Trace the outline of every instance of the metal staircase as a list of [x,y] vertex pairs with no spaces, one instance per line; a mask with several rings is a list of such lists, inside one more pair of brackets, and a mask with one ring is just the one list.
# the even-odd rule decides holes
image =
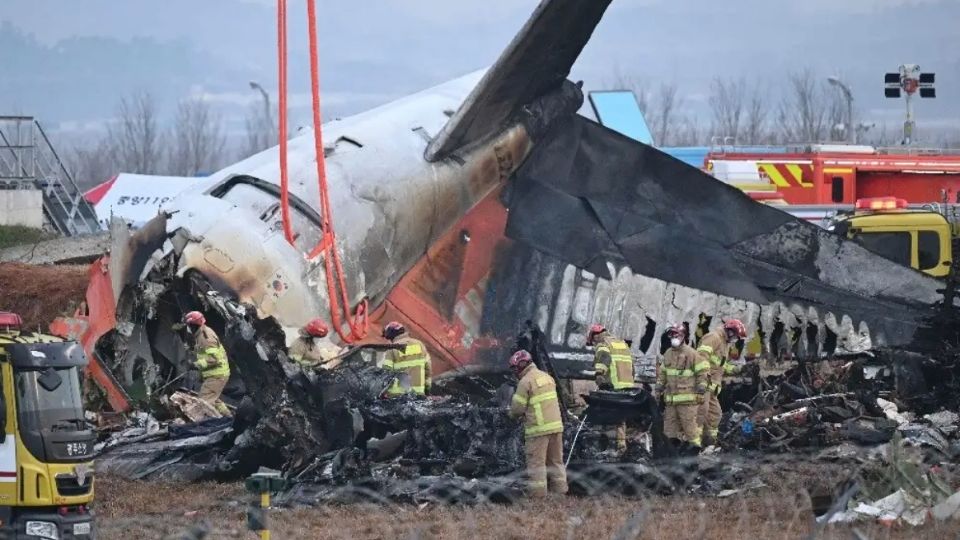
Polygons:
[[94,209],[85,199],[50,142],[36,118],[23,116],[0,116],[0,189],[37,189],[43,192],[43,210],[46,226],[65,236],[88,234],[99,231],[100,227]]

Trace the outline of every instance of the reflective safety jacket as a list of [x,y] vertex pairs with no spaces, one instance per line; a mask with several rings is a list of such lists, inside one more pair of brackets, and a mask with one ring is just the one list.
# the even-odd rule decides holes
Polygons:
[[316,338],[298,337],[289,348],[289,358],[292,360],[305,367],[315,366],[323,363],[337,356],[339,352],[335,347]]
[[630,349],[626,342],[604,333],[600,336],[600,340],[596,347],[595,356],[595,363],[596,379],[598,386],[618,390],[635,388],[633,359]]
[[217,334],[204,324],[196,333],[195,351],[196,357],[195,366],[200,370],[202,378],[221,377],[228,378],[230,374],[230,368],[226,352]]
[[676,348],[671,347],[664,354],[662,360],[657,369],[657,384],[662,393],[664,404],[695,404],[699,401],[696,391],[698,387],[707,388],[710,365],[709,360],[704,359],[689,345],[684,344]]
[[[402,336],[393,343],[406,345],[403,350],[390,350],[386,352],[383,367],[400,371],[405,371],[409,378],[411,389],[419,395],[425,395],[431,386],[431,363],[429,355],[422,342],[409,336]],[[399,379],[395,379],[392,385],[387,391],[387,395],[392,396],[402,395],[408,391],[400,385]]]
[[538,369],[531,363],[521,374],[519,382],[511,403],[510,416],[516,418],[523,417],[525,426],[525,437],[534,437],[563,432],[563,427],[555,381],[550,375]]
[[726,331],[722,328],[718,328],[704,335],[697,350],[701,358],[710,362],[709,390],[717,394],[721,392],[723,375],[728,374],[734,374],[739,372],[739,367],[729,362],[729,345],[726,339]]

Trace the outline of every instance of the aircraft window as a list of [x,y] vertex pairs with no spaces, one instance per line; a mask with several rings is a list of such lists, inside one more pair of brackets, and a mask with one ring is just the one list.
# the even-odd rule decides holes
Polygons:
[[854,239],[864,247],[869,250],[886,258],[903,265],[907,266],[911,266],[911,236],[909,232],[861,232]]
[[[249,209],[264,222],[271,223],[278,230],[282,230],[281,214],[279,204],[279,196],[274,193],[260,188],[253,184],[241,182],[231,184],[226,191],[217,195],[222,199],[230,202],[239,207]],[[294,242],[297,248],[304,252],[311,251],[319,242],[322,236],[321,228],[315,221],[311,219],[295,204],[291,203],[291,225],[296,236]]]
[[940,238],[939,234],[933,231],[918,231],[918,261],[920,270],[928,270],[937,267],[940,261]]

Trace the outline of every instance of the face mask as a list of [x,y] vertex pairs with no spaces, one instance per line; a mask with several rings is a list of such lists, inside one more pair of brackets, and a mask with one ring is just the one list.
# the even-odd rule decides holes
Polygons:
[[682,342],[680,338],[672,338],[670,342],[672,347],[678,347],[680,346]]

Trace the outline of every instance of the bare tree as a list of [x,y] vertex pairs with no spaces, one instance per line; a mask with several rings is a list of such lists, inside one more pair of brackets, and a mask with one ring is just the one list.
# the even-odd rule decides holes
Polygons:
[[178,106],[171,134],[168,168],[171,173],[186,176],[211,172],[220,166],[225,145],[225,138],[222,132],[221,119],[210,107],[206,101],[198,98],[182,100]]
[[818,83],[814,73],[809,69],[789,74],[787,92],[778,109],[777,120],[781,130],[782,142],[788,143],[815,142],[823,140],[829,125],[829,113],[830,101],[826,94],[824,83]]
[[605,82],[605,87],[617,90],[627,90],[632,91],[637,101],[639,107],[646,117],[649,111],[650,99],[650,93],[648,85],[642,79],[624,74],[615,68],[614,75],[610,80]]
[[271,147],[277,144],[276,135],[277,131],[273,123],[272,117],[260,102],[254,102],[248,108],[245,119],[246,137],[246,143],[243,145],[241,159],[245,158]]
[[745,117],[742,129],[742,142],[746,144],[762,144],[768,142],[767,123],[767,119],[769,114],[768,103],[765,97],[765,92],[759,81],[753,86],[745,107]]
[[673,138],[672,143],[678,146],[696,146],[704,144],[706,138],[705,133],[701,126],[699,118],[692,114],[678,119],[675,123],[676,127]]
[[66,151],[66,160],[68,168],[73,175],[75,181],[81,190],[86,190],[108,180],[118,172],[108,142],[105,138],[101,138],[88,146],[76,146]]
[[960,148],[960,129],[952,128],[941,132],[937,138],[937,142],[936,146],[942,148],[955,150]]
[[712,131],[714,135],[722,137],[732,137],[734,141],[741,142],[741,131],[744,119],[746,92],[746,82],[742,79],[724,79],[717,77],[712,81],[710,94],[708,100],[712,113]]
[[675,113],[682,106],[682,101],[677,95],[677,85],[673,83],[661,83],[657,93],[651,104],[652,114],[647,115],[650,124],[654,131],[656,144],[663,146],[670,144],[675,128],[677,119]]
[[134,95],[122,98],[117,110],[117,118],[108,125],[107,143],[116,164],[122,172],[149,174],[158,172],[162,161],[161,142],[161,134],[157,124],[155,103],[151,95],[146,92],[139,92]]
[[840,92],[828,92],[827,117],[827,123],[831,141],[840,141],[844,142],[848,140],[848,130],[854,129],[854,126],[847,125],[847,106],[844,100],[840,98]]

